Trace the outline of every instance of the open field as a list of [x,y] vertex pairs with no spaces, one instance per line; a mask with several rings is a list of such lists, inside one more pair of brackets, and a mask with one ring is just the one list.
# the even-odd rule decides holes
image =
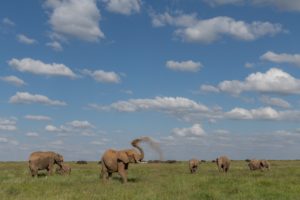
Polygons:
[[72,172],[71,176],[64,176],[54,175],[49,177],[41,176],[38,178],[31,178],[28,171],[27,162],[0,162],[0,198],[5,200],[14,199],[26,200],[33,199],[41,199],[45,200],[52,199],[90,199],[112,200],[116,199],[137,200],[153,200],[157,199],[161,200],[168,199],[174,200],[193,199],[228,199],[232,200],[239,199],[248,200],[246,199],[257,200],[267,199],[274,200],[299,199],[300,183],[300,161],[271,161],[271,170],[263,172],[257,171],[253,172],[249,171],[244,161],[233,161],[231,168],[228,174],[222,174],[218,172],[215,163],[202,163],[197,173],[193,175],[188,172],[187,162],[183,162],[172,164],[141,164],[137,165],[133,164],[129,166],[129,182],[126,186],[120,182],[119,176],[116,173],[109,182],[105,183],[99,180],[99,176],[100,166],[95,162],[90,162],[86,165],[80,165],[73,163],[69,163],[72,168]]

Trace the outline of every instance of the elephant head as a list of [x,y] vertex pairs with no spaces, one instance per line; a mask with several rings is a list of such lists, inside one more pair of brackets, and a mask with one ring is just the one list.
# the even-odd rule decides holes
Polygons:
[[266,160],[261,160],[260,162],[260,166],[263,168],[265,168],[269,170],[270,169],[270,165],[268,161]]
[[137,163],[141,161],[141,157],[140,154],[139,154],[133,149],[129,149],[127,150],[119,151],[117,154],[117,159],[125,163]]
[[57,153],[55,153],[54,156],[54,162],[61,167],[62,167],[62,162],[63,164],[64,160],[63,156]]

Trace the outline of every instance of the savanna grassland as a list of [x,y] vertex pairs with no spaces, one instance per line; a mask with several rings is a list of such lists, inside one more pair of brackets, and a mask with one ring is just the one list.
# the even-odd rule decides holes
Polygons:
[[112,179],[108,182],[104,183],[99,179],[100,166],[95,162],[91,162],[86,165],[80,165],[73,163],[69,163],[72,168],[72,172],[70,176],[53,175],[48,177],[42,175],[37,178],[31,178],[28,171],[27,162],[0,162],[0,199],[7,200],[11,199],[28,200],[38,199],[47,200],[81,199],[90,200],[95,199],[108,200],[112,200],[116,199],[121,200],[158,200],[212,199],[218,200],[227,199],[260,200],[264,199],[275,200],[273,199],[284,200],[289,199],[293,200],[300,199],[300,161],[271,161],[271,170],[263,172],[259,171],[249,171],[245,161],[233,161],[229,173],[225,174],[219,173],[215,163],[208,162],[201,164],[196,174],[189,174],[187,161],[173,164],[133,164],[129,166],[128,184],[122,184],[118,175],[114,174]]

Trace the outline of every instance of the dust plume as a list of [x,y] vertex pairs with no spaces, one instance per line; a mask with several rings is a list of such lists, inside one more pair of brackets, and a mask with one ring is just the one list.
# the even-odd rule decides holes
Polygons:
[[132,146],[137,147],[137,146],[140,142],[144,142],[148,144],[151,148],[152,149],[158,153],[159,155],[159,159],[162,160],[163,160],[163,154],[161,149],[159,143],[154,141],[154,140],[149,137],[145,136],[145,137],[138,138],[134,140],[131,142]]

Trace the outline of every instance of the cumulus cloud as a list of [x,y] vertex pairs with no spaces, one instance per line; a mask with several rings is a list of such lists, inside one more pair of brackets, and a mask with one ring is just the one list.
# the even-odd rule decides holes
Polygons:
[[48,121],[52,120],[51,117],[40,115],[27,115],[25,116],[24,117],[24,118],[29,120],[44,121]]
[[260,99],[260,101],[266,104],[271,106],[275,106],[283,108],[287,108],[286,109],[291,107],[290,103],[280,98],[271,97],[267,96],[262,96]]
[[205,112],[209,110],[205,105],[183,97],[156,97],[153,99],[131,99],[127,101],[120,101],[110,104],[112,105],[106,106],[101,106],[94,104],[90,104],[90,107],[95,108],[99,110],[106,110],[111,109],[116,110],[122,112],[134,112],[142,110],[157,110],[161,111],[170,112],[175,111],[173,112],[188,111],[201,111]]
[[17,92],[15,95],[10,98],[9,103],[20,104],[26,104],[37,103],[46,105],[57,106],[63,106],[67,105],[65,102],[56,100],[52,100],[47,97],[47,96],[36,94],[31,94],[27,92]]
[[201,125],[202,124],[195,124],[191,127],[185,128],[175,128],[172,130],[172,134],[177,135],[175,136],[188,137],[198,137],[202,136],[206,134],[204,130]]
[[37,43],[38,42],[34,39],[30,38],[27,36],[22,34],[18,34],[17,37],[18,41],[24,44],[28,44],[29,45]]
[[17,86],[22,86],[27,84],[21,79],[15,76],[7,76],[5,77],[0,77],[0,81],[1,80],[14,85]]
[[233,38],[241,40],[250,41],[255,40],[261,37],[270,35],[274,35],[283,31],[283,27],[279,24],[275,24],[268,22],[255,21],[251,23],[236,20],[230,17],[222,16],[216,17],[209,19],[197,19],[197,16],[194,14],[186,15],[188,14],[181,14],[177,16],[173,16],[166,12],[162,14],[151,14],[152,18],[152,22],[153,26],[158,27],[168,25],[177,27],[174,34],[179,37],[184,41],[191,42],[207,43],[211,43],[215,41],[224,36],[229,36]]
[[285,54],[287,53],[278,54],[271,51],[268,51],[260,57],[263,61],[264,60],[276,63],[287,63],[292,64],[298,66],[300,66],[300,54]]
[[280,69],[276,68],[272,68],[264,73],[258,72],[250,74],[244,81],[234,80],[220,82],[216,88],[220,91],[230,93],[234,95],[238,95],[243,92],[250,91],[265,93],[289,94],[300,94],[300,80],[294,77]]
[[53,64],[47,64],[39,60],[35,60],[30,58],[24,58],[20,60],[15,58],[14,58],[7,62],[10,66],[22,72],[27,72],[39,75],[56,76],[66,76],[71,78],[75,78],[76,76],[72,70],[68,67],[63,64],[51,63]]
[[46,43],[46,46],[51,47],[53,50],[58,51],[62,51],[63,49],[62,45],[58,42],[57,41],[54,41]]
[[91,130],[95,128],[95,126],[89,122],[85,120],[83,121],[78,120],[74,120],[70,122],[66,122],[65,124],[58,126],[51,125],[47,125],[45,128],[46,131],[56,133],[78,133],[78,131],[81,135],[88,136],[92,136],[96,134]]
[[179,71],[195,72],[199,71],[199,70],[203,65],[199,62],[195,62],[191,60],[179,62],[177,61],[170,60],[166,62],[166,67],[172,70]]
[[8,119],[0,118],[0,131],[13,131],[17,130],[16,123],[16,119]]
[[229,119],[240,120],[265,120],[286,121],[299,121],[300,119],[300,111],[296,110],[288,110],[278,111],[271,107],[264,107],[253,109],[249,109],[241,108],[237,107],[228,112],[224,113],[224,117]]
[[51,25],[54,32],[59,35],[75,37],[76,38],[88,41],[97,41],[102,38],[104,38],[104,35],[99,26],[99,22],[101,18],[100,12],[97,6],[97,1],[95,0],[46,0],[45,7],[51,10],[49,22]]
[[92,71],[90,70],[84,69],[83,71],[82,69],[82,74],[92,77],[95,81],[105,83],[120,83],[121,81],[121,80],[120,76],[116,73],[111,71],[112,72],[108,72],[101,70]]
[[140,1],[142,0],[102,0],[106,5],[107,10],[111,11],[112,12],[127,15],[131,15],[131,14],[140,12],[142,2]]

